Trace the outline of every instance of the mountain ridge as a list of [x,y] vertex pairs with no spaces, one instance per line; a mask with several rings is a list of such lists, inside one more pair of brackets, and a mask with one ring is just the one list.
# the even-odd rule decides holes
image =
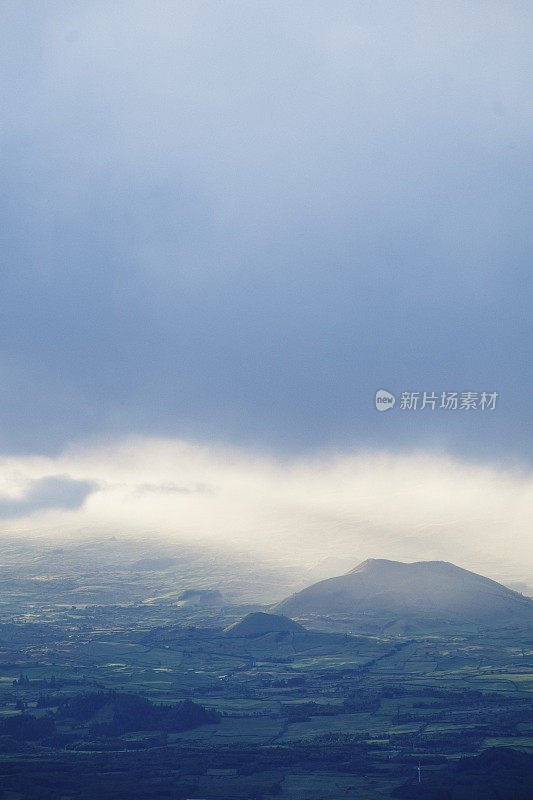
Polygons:
[[270,609],[274,613],[281,613],[293,617],[316,615],[345,614],[354,618],[371,615],[408,618],[413,616],[453,623],[489,623],[533,619],[533,600],[491,579],[446,561],[428,561],[406,562],[370,558],[362,562],[344,575],[319,581],[281,601]]
[[305,630],[303,626],[286,616],[282,615],[263,612],[251,612],[242,619],[232,624],[224,629],[223,633],[230,636],[250,638],[261,636],[271,633],[304,633]]

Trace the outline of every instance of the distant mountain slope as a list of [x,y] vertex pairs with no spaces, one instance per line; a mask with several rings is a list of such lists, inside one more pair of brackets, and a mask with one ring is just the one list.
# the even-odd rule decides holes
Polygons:
[[273,607],[272,611],[296,617],[337,614],[355,618],[367,615],[393,619],[425,618],[440,622],[493,624],[533,621],[533,600],[522,595],[492,580],[449,563],[438,561],[407,563],[378,559],[369,559],[344,575],[318,582],[294,594]]
[[252,612],[239,621],[234,623],[225,629],[224,633],[231,636],[240,637],[251,637],[264,635],[270,633],[286,632],[289,633],[305,632],[305,629],[299,624],[285,616],[260,612]]

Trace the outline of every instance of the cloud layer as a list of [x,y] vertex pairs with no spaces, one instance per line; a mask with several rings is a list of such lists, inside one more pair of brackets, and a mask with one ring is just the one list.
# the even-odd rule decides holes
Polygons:
[[87,497],[83,507],[63,497],[62,510],[46,508],[26,519],[3,523],[5,532],[64,535],[108,534],[132,536],[148,536],[239,544],[254,553],[311,565],[327,555],[343,558],[354,564],[368,557],[384,557],[405,560],[445,559],[495,577],[509,575],[525,581],[533,579],[528,566],[533,563],[530,511],[533,498],[533,476],[528,472],[490,468],[478,463],[420,453],[401,454],[386,452],[331,453],[304,458],[280,458],[241,449],[230,449],[177,440],[134,438],[97,446],[71,448],[56,458],[19,457],[6,460],[0,475],[5,491],[14,475],[30,482],[30,486],[51,489],[58,480],[47,475],[69,474],[68,491]]
[[[530,459],[529,404],[533,386],[527,370],[531,337],[530,206],[531,85],[533,9],[523,2],[420,3],[218,2],[6,2],[0,8],[4,44],[0,74],[3,261],[0,372],[0,448],[14,452],[58,452],[69,442],[96,435],[145,434],[250,444],[290,452],[325,446],[427,447],[497,459],[508,453]],[[492,418],[461,415],[378,418],[372,407],[373,392],[381,386],[393,391],[499,391],[502,407]]]
[[81,480],[75,480],[65,475],[53,475],[45,477],[27,480],[23,486],[23,491],[21,495],[13,497],[0,495],[0,518],[9,519],[28,516],[36,512],[40,512],[46,509],[77,509],[81,507],[89,495],[96,490],[97,485],[91,481]]

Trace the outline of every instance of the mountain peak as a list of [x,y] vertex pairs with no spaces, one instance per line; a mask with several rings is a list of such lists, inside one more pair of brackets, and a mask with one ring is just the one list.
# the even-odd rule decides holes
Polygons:
[[404,562],[395,561],[381,558],[368,558],[349,571],[350,574],[383,568],[399,566]]
[[242,619],[232,624],[224,630],[225,634],[233,636],[252,638],[250,637],[261,636],[270,633],[290,633],[301,632],[305,631],[304,627],[288,617],[283,615],[260,612],[251,612]]
[[352,619],[377,617],[394,620],[416,618],[440,624],[460,624],[473,623],[486,624],[527,621],[533,621],[533,601],[490,579],[445,561],[420,561],[411,563],[369,558],[344,575],[315,583],[278,604],[273,610],[295,616],[340,614]]
[[352,569],[348,574],[366,571],[373,569],[396,569],[427,568],[436,569],[443,568],[458,571],[467,572],[462,568],[457,566],[450,562],[440,560],[428,561],[405,562],[381,558],[368,558]]

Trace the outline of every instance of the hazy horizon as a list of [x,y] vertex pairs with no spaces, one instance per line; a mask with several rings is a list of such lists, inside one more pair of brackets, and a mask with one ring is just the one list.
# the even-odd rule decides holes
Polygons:
[[445,560],[495,578],[522,581],[533,588],[530,510],[533,497],[533,483],[526,470],[505,470],[425,452],[397,454],[385,452],[315,454],[306,458],[282,458],[243,449],[170,440],[137,438],[70,448],[58,457],[13,457],[4,459],[2,491],[11,498],[0,503],[4,535],[65,537],[112,536],[183,542],[199,542],[218,547],[247,549],[259,559],[272,558],[310,566],[330,556],[346,560],[347,569],[370,557],[410,561]]

